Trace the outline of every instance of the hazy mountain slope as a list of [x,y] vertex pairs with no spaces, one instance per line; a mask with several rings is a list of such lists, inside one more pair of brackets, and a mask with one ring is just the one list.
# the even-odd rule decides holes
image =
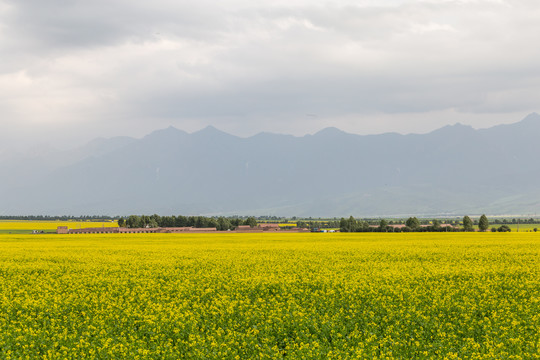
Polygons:
[[[96,139],[80,147],[65,151],[49,148],[35,149],[27,153],[13,153],[0,161],[0,214],[26,213],[26,211],[46,209],[48,205],[38,205],[43,203],[42,198],[57,191],[56,185],[50,188],[44,185],[49,182],[55,171],[80,162],[92,157],[104,156],[129,144],[136,140],[128,137],[115,137],[108,139]],[[54,201],[46,201],[49,205],[53,205]],[[66,181],[65,185],[69,186]]]
[[[94,142],[74,153],[75,160],[67,158],[38,176],[28,176],[28,171],[13,175],[3,188],[3,213],[92,214],[122,214],[141,213],[184,214],[271,214],[313,216],[377,215],[463,213],[534,213],[540,202],[540,166],[536,160],[540,145],[536,138],[540,131],[540,115],[532,114],[519,123],[478,130],[462,125],[448,126],[424,135],[408,135],[388,134],[365,136],[348,134],[334,128],[325,129],[316,134],[299,137],[262,133],[249,138],[239,138],[210,127],[191,134],[172,128],[157,131],[139,140],[119,138]],[[16,179],[24,173],[24,181]]]

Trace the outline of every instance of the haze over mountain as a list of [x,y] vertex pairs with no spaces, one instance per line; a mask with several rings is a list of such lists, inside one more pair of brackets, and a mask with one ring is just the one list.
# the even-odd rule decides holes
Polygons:
[[85,214],[124,215],[136,213],[226,215],[236,214],[302,216],[378,216],[464,214],[535,214],[540,206],[540,166],[536,158],[540,152],[540,115],[533,113],[518,123],[479,130],[459,124],[448,126],[424,135],[401,135],[392,133],[364,136],[349,134],[334,128],[327,128],[315,134],[301,137],[264,133],[247,138],[236,137],[211,127],[190,134],[172,127],[154,132],[141,139],[124,138],[98,139],[76,150],[67,152],[44,152],[29,157],[4,160],[1,164],[0,214]]

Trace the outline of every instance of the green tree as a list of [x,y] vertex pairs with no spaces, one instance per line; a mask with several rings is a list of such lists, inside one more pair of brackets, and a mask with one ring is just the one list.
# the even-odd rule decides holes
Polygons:
[[201,216],[196,216],[194,220],[194,227],[197,228],[203,228],[208,227],[207,223],[207,219],[205,217]]
[[176,217],[175,224],[174,226],[179,227],[184,227],[188,226],[188,221],[187,217],[180,215]]
[[482,231],[486,231],[489,227],[489,222],[485,214],[484,214],[480,217],[478,225],[481,232]]
[[348,223],[346,219],[341,217],[339,225],[340,229],[340,232],[349,232],[348,225]]
[[357,231],[358,225],[357,220],[351,215],[348,221],[348,224],[349,232],[353,232]]
[[388,231],[388,223],[385,219],[381,219],[379,225],[379,231],[384,232]]
[[406,222],[406,226],[412,230],[412,231],[416,231],[420,228],[420,224],[419,220],[415,217],[410,217]]
[[141,222],[141,218],[139,216],[135,215],[130,215],[126,221],[126,227],[131,228],[138,228],[143,227]]
[[151,220],[149,215],[141,215],[140,218],[140,226],[138,227],[145,228],[149,226]]
[[473,224],[473,223],[469,216],[464,216],[463,221],[464,230],[467,231],[474,231]]
[[160,222],[157,224],[161,227],[175,227],[176,219],[176,217],[174,216],[162,216],[164,217],[160,217]]
[[232,227],[231,223],[228,219],[223,217],[219,217],[217,221],[218,224],[217,229],[221,231],[225,231],[231,229]]
[[118,226],[120,227],[124,227],[125,223],[125,219],[123,218],[119,218],[118,221]]
[[206,222],[206,226],[204,227],[215,228],[217,229],[219,225],[218,220],[214,218],[207,218]]
[[[161,221],[162,221],[160,216],[156,214],[153,214],[150,218],[149,224],[156,224],[155,228],[161,226]],[[149,227],[153,227],[155,226],[151,226]]]
[[361,223],[360,225],[357,220],[351,215],[348,219],[341,218],[339,225],[341,233],[342,232],[355,232],[360,230]]
[[256,227],[257,227],[257,222],[255,218],[253,217],[249,217],[244,221],[244,225],[248,225],[253,228]]

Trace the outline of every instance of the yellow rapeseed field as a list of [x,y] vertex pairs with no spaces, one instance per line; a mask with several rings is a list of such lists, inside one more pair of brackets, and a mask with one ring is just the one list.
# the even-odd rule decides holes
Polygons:
[[540,359],[540,234],[530,233],[285,234],[246,234],[16,235],[0,235],[0,359],[378,359]]
[[103,222],[77,221],[26,221],[22,220],[18,221],[14,220],[0,220],[0,231],[19,230],[30,230],[47,231],[56,230],[58,226],[67,226],[73,229],[81,228],[98,227],[118,227],[117,221]]

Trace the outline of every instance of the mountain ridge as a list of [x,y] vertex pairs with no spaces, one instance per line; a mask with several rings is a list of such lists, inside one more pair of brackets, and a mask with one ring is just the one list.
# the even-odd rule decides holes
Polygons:
[[[525,212],[535,212],[540,203],[540,190],[534,179],[540,177],[540,167],[536,165],[535,156],[540,150],[534,134],[540,130],[540,115],[532,113],[521,122],[478,130],[459,124],[447,126],[426,134],[402,134],[355,135],[333,128],[324,129],[312,135],[297,137],[289,135],[260,133],[243,139],[209,126],[191,134],[173,127],[155,131],[140,139],[122,138],[99,140],[93,144],[104,144],[87,156],[51,166],[34,176],[35,162],[30,162],[27,168],[19,168],[9,176],[0,192],[2,199],[0,213],[7,214],[82,214],[125,215],[136,213],[238,215],[339,216],[389,216],[407,213],[411,215],[451,213],[508,213],[520,208]],[[48,159],[45,164],[54,164],[54,159]],[[80,148],[92,149],[87,144]]]

